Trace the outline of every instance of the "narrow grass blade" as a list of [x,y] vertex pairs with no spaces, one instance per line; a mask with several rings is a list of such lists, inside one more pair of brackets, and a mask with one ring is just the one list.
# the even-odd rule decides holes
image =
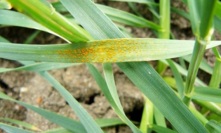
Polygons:
[[[199,67],[200,69],[210,74],[212,74],[213,70],[211,66],[210,66],[206,60],[207,59],[203,59]],[[192,61],[191,60],[191,55],[187,55],[189,56],[185,56],[182,58],[188,62]]]
[[163,115],[159,109],[155,106],[154,107],[154,119],[156,124],[163,127],[166,127],[166,123],[164,115]]
[[203,6],[201,10],[201,15],[202,17],[200,21],[201,21],[200,27],[200,31],[199,33],[201,38],[203,38],[203,40],[210,41],[214,30],[213,26],[214,22],[214,18],[216,7],[216,3],[217,5],[218,0],[210,0],[209,2],[207,1],[203,1],[202,0]]
[[[159,19],[160,17],[158,11],[156,11],[157,7],[159,7],[159,4],[155,2],[152,0],[112,0],[110,1],[123,2],[133,3],[137,4],[135,3],[145,4],[149,6],[149,9],[154,16]],[[130,3],[129,5],[131,5]]]
[[174,78],[173,77],[165,76],[167,77],[163,77],[164,81],[172,88],[175,88],[176,90],[177,85],[176,87],[176,82]]
[[9,41],[5,38],[1,36],[0,37],[0,42],[8,42],[9,44]]
[[[186,77],[187,75],[187,70],[180,66],[178,63],[174,62],[173,62],[178,70],[179,72],[180,73],[184,76]],[[207,85],[198,78],[196,78],[195,85],[198,86],[202,86],[206,87]],[[170,65],[165,61],[167,60],[160,60],[163,62],[168,65]]]
[[219,122],[212,120],[210,121],[206,124],[207,129],[211,132],[209,133],[220,133],[221,131],[221,124]]
[[[49,45],[27,45],[6,43],[0,42],[0,57],[3,58],[15,60],[30,60],[46,62],[84,62],[103,62],[101,63],[110,62],[119,62],[140,61],[144,61],[164,59],[178,57],[190,54],[193,49],[193,41],[188,41],[182,40],[184,41],[174,40],[167,40],[146,38],[132,39],[127,38],[125,39],[115,39],[96,41],[92,41],[84,43],[71,44]],[[214,41],[206,48],[209,48],[220,45],[221,41]]]
[[171,11],[183,17],[188,20],[190,20],[190,18],[189,14],[185,11],[177,8],[171,7]]
[[137,7],[136,4],[136,3],[131,2],[127,2],[128,5],[134,14],[138,16],[142,16],[140,12],[139,12]]
[[41,131],[40,129],[35,126],[25,122],[13,119],[7,118],[0,118],[0,120],[6,122],[17,125],[17,126],[21,127],[34,131],[38,132]]
[[221,23],[221,18],[215,16],[214,23],[214,25],[216,29],[220,34],[221,32],[221,28],[220,21]]
[[[121,69],[132,81],[154,104],[172,124],[178,131],[187,133],[192,132],[206,133],[207,132],[203,125],[195,118],[187,108],[177,97],[168,86],[162,79],[155,71],[151,66],[144,62],[137,62],[135,63],[118,63],[118,65]],[[65,7],[68,8],[71,13],[80,24],[96,39],[115,38],[125,37],[123,35],[117,28],[102,12],[98,10],[94,4],[89,0],[74,1],[68,0],[61,0]],[[93,25],[97,24],[95,30]],[[180,119],[179,123],[177,123],[177,119]],[[81,17],[78,13],[82,13]],[[171,112],[172,109],[173,115]]]
[[221,18],[221,13],[220,15],[221,9],[221,2],[219,1],[217,1],[216,5],[215,14],[216,16]]
[[120,100],[117,93],[117,89],[115,83],[113,72],[112,68],[112,64],[107,63],[103,64],[103,68],[105,80],[108,87],[106,88],[112,88],[107,90],[111,91],[109,92],[111,96],[112,95],[113,98],[115,103],[121,112],[123,112],[123,108],[120,102]]
[[41,31],[38,30],[36,31],[29,36],[23,43],[26,44],[31,44],[36,37],[38,36]]
[[[95,79],[97,83],[101,89],[107,99],[116,113],[122,120],[123,121],[129,126],[130,126],[130,127],[134,133],[140,133],[139,129],[127,118],[123,111],[123,109],[120,103],[119,102],[118,96],[117,98],[116,95],[117,97],[115,90],[117,88],[113,88],[109,89],[107,84],[101,75],[98,71],[93,65],[89,64],[88,65],[90,72]],[[107,67],[109,66],[104,66]],[[113,90],[110,89],[115,89]]]
[[191,25],[193,33],[196,35],[199,33],[201,17],[202,13],[201,9],[203,8],[203,2],[202,0],[198,1],[187,0],[187,4],[189,9],[189,12],[191,12],[190,17]]
[[188,2],[187,2],[190,12],[190,18],[192,27],[195,34],[198,39],[199,37],[204,40],[208,40],[209,42],[212,33],[214,32],[212,30],[211,32],[213,25],[213,20],[216,8],[215,7],[216,3],[217,5],[218,0],[214,0],[208,1],[210,2],[199,0],[201,1],[196,1],[188,0]]
[[150,128],[153,132],[154,131],[158,133],[177,133],[177,132],[168,128],[162,127],[160,126],[154,125]]
[[29,65],[26,65],[21,67],[13,68],[0,68],[0,73],[12,71],[19,71],[23,70],[28,71],[35,71],[33,72],[45,71],[59,69],[68,67],[78,65],[80,64],[66,63],[50,63],[42,62],[40,63],[33,63]]
[[149,0],[111,0],[109,1],[123,2],[132,2],[144,4],[149,4],[157,6],[158,4],[155,3]]
[[52,129],[42,132],[43,133],[74,133],[66,129],[62,128],[58,128],[56,129]]
[[216,5],[217,3],[215,13],[216,15],[214,19],[214,25],[217,31],[219,31],[221,34],[221,24],[220,26],[221,18],[221,13],[220,15],[221,9],[221,2],[219,1],[217,1]]
[[158,36],[159,38],[168,39],[170,38],[170,0],[162,0],[164,1],[160,1],[160,5],[159,7],[160,13],[160,17],[159,22],[160,20],[160,26],[162,30],[159,33],[158,31]]
[[140,125],[140,129],[143,133],[148,132],[149,132],[150,128],[153,123],[153,112],[154,108],[152,103],[147,97],[143,97],[145,98],[145,102],[143,111],[141,120]]
[[55,9],[57,11],[62,13],[66,12],[64,13],[68,12],[66,8],[62,5],[60,1],[59,1],[52,3],[52,5]]
[[193,91],[192,97],[193,99],[207,101],[212,102],[216,102],[221,103],[221,91],[220,89],[216,89],[207,87],[196,87],[194,93]]
[[61,84],[48,73],[46,72],[39,72],[39,74],[45,78],[51,85],[56,88],[56,89],[68,103],[69,105],[73,110],[79,118],[82,124],[86,130],[87,132],[102,133],[103,131],[101,129],[93,119],[87,112],[80,104]]
[[107,6],[101,5],[97,5],[98,8],[104,12],[107,16],[111,18],[111,20],[128,25],[138,27],[147,27],[155,30],[158,31],[160,30],[160,26],[154,23],[143,18],[132,14],[127,12],[112,8]]
[[206,124],[208,121],[206,117],[205,115],[204,117],[204,114],[202,112],[198,111],[194,105],[193,103],[191,106],[189,106],[190,111],[194,114],[203,125],[207,125]]
[[13,126],[7,125],[9,124],[0,123],[0,129],[2,129],[8,133],[33,133],[33,132],[26,130]]
[[181,75],[176,67],[172,61],[168,59],[167,62],[168,62],[173,73],[174,77],[176,81],[176,84],[179,96],[182,98],[183,98],[184,94],[184,84],[182,83],[184,83]]
[[15,100],[16,99],[13,99],[1,92],[0,93],[0,98],[3,99],[18,103],[19,104],[25,107],[34,111],[44,117],[52,122],[57,124],[65,128],[74,132],[77,132],[86,133],[86,131],[82,124],[81,123],[65,117],[49,111],[39,108],[23,102]]
[[217,104],[212,102],[207,102],[198,100],[194,100],[194,102],[195,102],[201,106],[206,108],[210,110],[212,112],[216,114],[221,117],[221,109],[220,105]]
[[117,118],[104,118],[100,119],[96,119],[96,121],[100,127],[107,127],[119,125],[124,125],[125,123],[121,120]]
[[215,66],[214,67],[212,76],[210,81],[209,86],[215,88],[221,88],[220,84],[221,82],[221,58],[216,57]]

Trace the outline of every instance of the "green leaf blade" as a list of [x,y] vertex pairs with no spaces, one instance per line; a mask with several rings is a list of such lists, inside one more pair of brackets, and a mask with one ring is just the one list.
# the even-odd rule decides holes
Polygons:
[[[141,63],[118,63],[118,64],[122,69],[122,70],[126,71],[125,73],[140,90],[150,99],[159,99],[157,100],[152,100],[153,104],[159,109],[164,116],[168,119],[179,132],[197,132],[201,133],[203,132],[207,132],[203,126],[199,123],[197,119],[195,119],[191,113],[187,108],[181,101],[181,100],[177,98],[175,94],[168,85],[166,85],[162,79],[148,64],[140,62]],[[147,76],[146,73],[143,72],[143,68],[148,74]],[[133,67],[133,71],[129,70]],[[162,89],[157,89],[159,88],[164,88]],[[179,123],[176,121],[179,120]],[[191,129],[189,128],[187,127],[191,127]],[[179,126],[182,125],[182,127]],[[145,67],[148,66],[150,67]]]
[[193,99],[206,101],[213,102],[221,103],[221,91],[220,89],[216,89],[208,87],[196,87],[194,93],[193,91],[192,97]]
[[[89,64],[87,65],[90,71],[90,72],[95,79],[97,83],[101,89],[107,99],[116,113],[122,120],[124,122],[131,128],[134,133],[140,133],[139,129],[127,118],[120,103],[119,104],[119,100],[116,94],[116,90],[115,89],[117,88],[110,88],[109,90],[108,86],[109,87],[101,75],[98,71],[93,65]],[[110,64],[105,64],[105,67],[109,67]],[[107,71],[106,74],[107,76]],[[104,68],[106,69],[108,68]],[[112,89],[114,90],[111,90]]]
[[4,130],[8,133],[16,133],[14,132],[19,133],[33,133],[33,132],[26,130],[13,126],[7,125],[9,124],[0,123],[0,128]]
[[40,1],[32,1],[14,0],[8,0],[15,8],[19,10],[24,12],[43,25],[52,31],[58,34],[69,41],[74,42],[84,42],[92,38],[79,26],[75,23],[72,23],[67,20],[67,19],[57,12],[52,8],[50,8],[46,5]]

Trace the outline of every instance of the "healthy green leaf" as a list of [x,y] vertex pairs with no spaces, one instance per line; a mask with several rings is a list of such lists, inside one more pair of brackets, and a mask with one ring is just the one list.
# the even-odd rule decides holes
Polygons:
[[189,106],[190,111],[194,114],[195,118],[196,116],[200,122],[204,125],[209,121],[207,119],[202,112],[198,111],[194,105],[195,104],[193,104]]
[[[187,70],[182,67],[177,63],[173,61],[173,62],[178,70],[179,72],[180,73],[184,76],[186,77],[187,75]],[[196,78],[195,85],[198,86],[205,86],[203,87],[208,86],[198,78]],[[169,65],[166,61],[167,60],[161,60],[162,62]]]
[[100,119],[96,119],[96,121],[100,127],[107,127],[119,125],[124,125],[125,123],[121,120],[117,118],[104,118]]
[[[93,1],[81,0],[82,1],[76,0],[59,0],[74,17],[91,35],[94,39],[99,40],[111,38],[123,38],[124,36],[116,26],[117,25],[113,25],[113,24],[108,17],[104,15],[104,13],[99,10],[92,2]],[[112,27],[106,26],[108,25],[112,25]],[[84,18],[84,21],[80,20]],[[90,14],[89,12],[90,10]]]
[[203,40],[210,41],[214,30],[213,27],[214,20],[214,16],[216,8],[216,3],[217,5],[218,0],[210,0],[209,2],[207,1],[202,1],[203,6],[201,10],[201,17],[200,22],[201,20],[200,29],[200,36]]
[[9,44],[9,41],[5,38],[1,36],[0,37],[0,42],[8,42]]
[[150,129],[150,127],[153,123],[153,119],[154,107],[151,101],[146,97],[144,97],[145,101],[143,111],[141,120],[140,125],[140,130],[143,132],[148,132]]
[[216,29],[220,34],[221,32],[221,25],[220,24],[221,20],[221,16],[220,18],[215,16],[214,23],[214,25]]
[[66,63],[51,63],[43,62],[39,63],[39,62],[37,63],[32,63],[32,64],[19,67],[15,68],[0,68],[0,73],[12,71],[19,71],[23,70],[28,71],[34,71],[36,72],[41,71],[45,71],[57,69],[68,67],[78,65],[80,64]]
[[114,102],[115,100],[116,105],[121,112],[123,112],[123,108],[120,102],[120,100],[117,93],[117,89],[115,83],[113,72],[112,68],[112,64],[107,63],[103,64],[104,76],[106,81],[107,87],[105,88],[112,88],[107,90],[109,90],[108,94],[111,94],[113,97]]
[[16,9],[22,11],[27,14],[35,20],[43,25],[52,31],[71,42],[75,42],[86,41],[92,38],[78,25],[76,23],[70,22],[64,17],[60,14],[40,1],[33,1],[13,0],[8,0]]
[[217,17],[221,18],[221,13],[220,15],[221,9],[221,2],[219,1],[217,1],[216,6],[215,13]]
[[13,119],[7,118],[0,118],[0,120],[6,122],[17,125],[17,126],[21,127],[34,131],[38,132],[41,131],[40,129],[35,126],[25,122]]
[[166,123],[164,115],[163,115],[159,109],[155,106],[154,107],[154,113],[153,111],[154,115],[154,119],[156,124],[163,127],[166,127]]
[[210,121],[206,124],[206,128],[211,132],[209,133],[220,133],[221,131],[221,123],[220,123],[216,121],[212,120]]
[[207,108],[207,109],[221,117],[221,109],[220,105],[216,104],[218,103],[210,102],[202,101],[198,100],[194,100],[194,102],[195,102],[201,106]]
[[191,23],[192,27],[191,25],[193,33],[197,36],[199,36],[198,33],[199,35],[200,24],[202,15],[202,11],[201,10],[203,7],[203,1],[201,0],[197,1],[187,0],[187,3],[189,10],[190,13],[191,11],[190,15],[190,19]]
[[55,34],[56,33],[54,33],[48,29],[36,22],[27,16],[21,13],[9,10],[0,10],[0,24],[2,25],[13,26],[17,26],[22,27],[35,29],[44,31]]
[[183,80],[181,75],[178,71],[178,70],[175,65],[172,61],[168,59],[167,62],[168,62],[173,73],[174,77],[176,81],[176,84],[178,92],[180,97],[183,98],[184,94],[184,87]]
[[111,20],[121,23],[132,26],[141,27],[147,27],[158,31],[159,29],[160,31],[160,26],[154,23],[143,18],[132,14],[127,12],[123,11],[117,9],[102,5],[98,5],[96,6],[109,17],[111,18]]
[[[134,133],[140,133],[140,131],[136,127],[126,116],[121,105],[118,97],[116,96],[118,96],[116,92],[116,88],[112,88],[110,89],[107,87],[111,86],[113,86],[113,84],[108,82],[107,84],[101,75],[98,71],[93,65],[89,64],[88,65],[90,72],[95,79],[97,83],[101,89],[107,99],[116,113],[122,120],[123,121],[128,125],[130,126]],[[110,69],[110,66],[109,65],[111,64],[107,64],[103,67],[109,67],[109,68],[105,68],[105,69]],[[111,73],[107,73],[107,70],[106,71],[106,76],[110,74]],[[106,78],[108,78],[107,76]],[[112,80],[111,82],[113,82]],[[109,86],[108,85],[109,83]]]
[[221,20],[221,13],[220,15],[221,9],[221,2],[219,1],[217,1],[216,6],[215,14],[216,16],[214,18],[214,25],[217,31],[218,30],[221,34],[221,24],[220,26]]
[[[178,126],[181,124],[183,129],[180,131],[182,129],[177,129],[177,131],[183,132],[191,132],[189,130],[190,128],[188,128],[188,131],[186,130],[185,129],[190,126],[192,131],[193,129],[195,133],[196,132],[206,132],[204,128],[203,127],[199,128],[200,124],[197,126],[195,125],[197,121],[197,120],[193,118],[189,119],[192,115],[183,103],[177,97],[171,90],[171,88],[166,84],[164,82],[160,76],[147,64],[143,64],[142,62],[138,62],[134,63],[118,63],[123,70],[126,71],[125,73],[133,82],[136,86],[140,88],[140,89],[144,94],[148,96],[149,99],[154,99],[156,100],[152,100],[153,104],[157,107],[166,118],[170,118],[174,123],[173,124],[174,127]],[[145,75],[147,74],[143,72],[143,69],[148,72],[149,76]],[[173,115],[179,112],[179,113],[180,114],[175,117],[173,117]],[[178,118],[180,123],[176,123]],[[193,126],[193,121],[196,121],[195,123],[194,123],[195,126]],[[129,70],[133,67],[133,71]],[[163,89],[158,89],[158,87],[161,88],[165,88]],[[176,108],[172,111],[171,108]],[[141,67],[136,67],[136,65],[138,65]],[[149,66],[150,68],[149,68],[145,66]],[[185,123],[185,127],[184,126],[183,126]],[[202,131],[197,131],[200,130]]]
[[13,126],[7,125],[9,124],[0,123],[0,129],[2,129],[8,133],[33,133],[33,132],[26,130]]
[[[199,67],[200,69],[210,74],[212,74],[213,70],[211,66],[210,66],[206,60],[207,59],[203,59]],[[191,55],[187,55],[189,56],[184,56],[183,59],[188,62],[192,61],[191,60]]]
[[215,88],[221,88],[220,86],[221,80],[221,56],[220,58],[216,57],[215,64],[213,71],[213,73],[210,81],[209,86]]
[[10,3],[6,0],[1,0],[0,3],[0,9],[11,9],[12,7]]
[[163,127],[155,125],[154,124],[151,128],[152,131],[154,131],[158,133],[177,133],[177,132],[168,128]]
[[57,129],[52,129],[42,132],[43,133],[74,133],[66,129],[62,128],[55,128]]
[[133,2],[138,3],[145,4],[158,5],[156,3],[152,2],[149,0],[109,0],[112,1],[127,2]]
[[158,37],[162,39],[169,39],[170,37],[170,0],[164,0],[159,2],[160,6],[159,5],[160,19],[159,17],[160,26],[162,30],[159,32],[158,33]]
[[207,87],[196,87],[194,93],[193,91],[192,97],[193,99],[206,101],[215,102],[221,103],[221,91],[220,89],[216,89]]

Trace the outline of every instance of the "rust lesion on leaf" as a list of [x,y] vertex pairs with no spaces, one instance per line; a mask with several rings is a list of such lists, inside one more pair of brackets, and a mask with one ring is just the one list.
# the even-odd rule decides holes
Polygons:
[[94,49],[92,48],[84,48],[82,49],[71,49],[59,50],[56,52],[59,56],[65,60],[70,60],[72,62],[90,62],[90,58],[91,54],[95,53],[94,52]]
[[122,39],[124,40],[109,40],[99,41],[89,42],[85,47],[68,49],[62,50],[58,50],[57,53],[62,58],[67,60],[71,60],[73,62],[83,62],[81,63],[90,62],[101,62],[99,63],[106,62],[121,62],[130,60],[130,55],[133,55],[133,53],[137,55],[141,52],[137,42],[136,41],[132,41],[127,39]]

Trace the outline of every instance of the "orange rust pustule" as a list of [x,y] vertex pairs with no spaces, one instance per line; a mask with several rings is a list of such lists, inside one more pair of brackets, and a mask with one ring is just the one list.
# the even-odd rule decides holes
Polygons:
[[139,53],[139,49],[138,51],[136,42],[133,41],[125,44],[124,41],[116,40],[118,41],[114,41],[110,42],[104,41],[94,42],[84,48],[71,49],[59,50],[56,52],[60,57],[61,60],[67,60],[71,62],[121,62],[128,58],[130,53]]
[[70,49],[62,50],[58,50],[57,53],[61,58],[62,59],[66,60],[65,59],[72,61],[70,62],[86,62],[90,61],[86,58],[88,58],[90,54],[94,52],[94,49],[92,48],[88,48],[84,49]]

